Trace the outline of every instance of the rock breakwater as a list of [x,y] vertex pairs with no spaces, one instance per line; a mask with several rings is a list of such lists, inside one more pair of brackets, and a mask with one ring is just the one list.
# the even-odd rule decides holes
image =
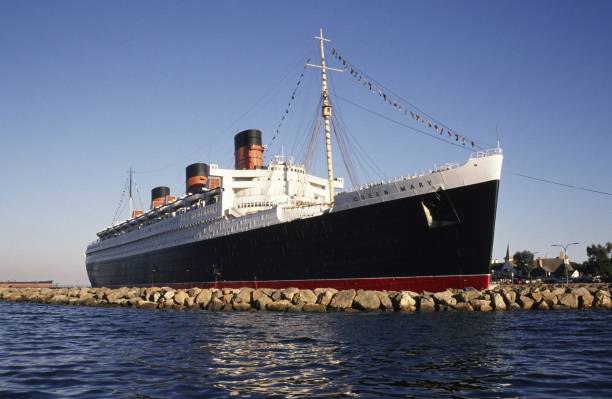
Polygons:
[[612,303],[609,284],[581,284],[573,285],[501,286],[481,291],[473,289],[460,290],[452,289],[437,293],[404,291],[336,290],[332,288],[300,289],[291,287],[286,289],[250,288],[175,289],[167,287],[124,287],[115,289],[103,288],[0,288],[0,300],[7,301],[90,306],[121,306],[148,309],[199,309],[215,311],[289,311],[293,312],[360,311],[398,311],[402,312],[457,311],[508,311],[531,310],[586,309],[612,309]]

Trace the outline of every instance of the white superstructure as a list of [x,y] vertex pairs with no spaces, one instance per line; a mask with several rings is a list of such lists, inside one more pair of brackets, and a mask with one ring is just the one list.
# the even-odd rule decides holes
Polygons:
[[[151,210],[139,217],[105,229],[99,234],[103,238],[91,244],[87,250],[87,256],[92,262],[130,256],[248,231],[294,220],[319,216],[327,212],[337,212],[378,203],[476,184],[500,179],[502,159],[501,149],[473,154],[463,165],[454,164],[435,168],[426,173],[403,177],[361,187],[357,189],[336,194],[333,207],[329,207],[327,180],[305,173],[304,168],[276,157],[265,169],[251,170],[228,170],[210,164],[210,176],[220,178],[220,187],[202,194],[184,196],[162,207]],[[342,178],[336,178],[334,188],[341,191],[343,183]]]
[[[223,169],[214,164],[210,165],[210,178],[220,177],[223,193],[223,202],[222,212],[235,217],[239,217],[274,207],[280,204],[287,206],[322,205],[330,203],[328,184],[327,179],[307,174],[303,165],[298,165],[277,155],[266,168],[245,170]],[[340,190],[344,188],[343,178],[334,178],[334,190]]]

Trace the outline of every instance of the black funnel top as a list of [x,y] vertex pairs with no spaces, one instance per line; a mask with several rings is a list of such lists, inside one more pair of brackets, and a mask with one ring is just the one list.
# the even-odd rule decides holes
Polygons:
[[151,199],[162,198],[167,196],[170,195],[170,191],[169,187],[163,186],[159,186],[154,188],[151,190]]
[[245,130],[240,132],[236,134],[234,139],[235,143],[235,149],[247,146],[248,148],[252,145],[262,145],[262,131],[255,129]]
[[204,163],[195,163],[186,167],[186,178],[188,179],[195,176],[208,176],[209,174],[209,165]]

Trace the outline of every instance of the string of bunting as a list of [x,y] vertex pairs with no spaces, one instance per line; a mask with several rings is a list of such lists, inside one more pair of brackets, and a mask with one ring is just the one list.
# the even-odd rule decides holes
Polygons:
[[459,142],[463,145],[469,144],[473,147],[482,148],[473,139],[455,132],[443,126],[439,123],[421,115],[419,112],[404,104],[393,96],[389,95],[382,87],[366,77],[353,65],[334,48],[332,48],[332,55],[341,65],[343,69],[351,75],[356,81],[360,83],[372,93],[377,95],[382,98],[384,102],[392,106],[404,115],[409,116],[414,120],[423,124],[436,131],[439,136],[446,136],[450,139],[455,138],[454,142]]
[[123,207],[123,202],[125,198],[125,195],[128,190],[129,186],[129,177],[127,177],[125,182],[120,199],[120,200],[116,208],[112,223],[113,223],[118,220],[119,214]]
[[297,82],[291,94],[291,96],[286,108],[283,113],[281,118],[275,130],[275,132],[270,142],[269,146],[271,146],[277,138],[280,132],[280,130],[284,122],[288,115],[291,108],[296,97],[296,94],[301,84],[304,77],[307,66],[306,64],[311,60],[308,58],[305,63],[302,71]]

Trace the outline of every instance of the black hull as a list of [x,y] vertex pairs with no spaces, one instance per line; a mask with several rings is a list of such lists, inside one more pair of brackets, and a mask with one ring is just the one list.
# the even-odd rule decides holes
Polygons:
[[341,288],[352,287],[387,289],[429,289],[438,287],[425,283],[430,280],[449,286],[488,285],[489,265],[492,251],[499,180],[444,191],[438,214],[444,223],[429,225],[422,204],[432,200],[433,194],[405,198],[290,222],[130,257],[100,262],[87,261],[87,271],[92,286],[209,286],[216,285],[220,287],[243,285],[266,287],[298,286],[303,287],[323,286]]

